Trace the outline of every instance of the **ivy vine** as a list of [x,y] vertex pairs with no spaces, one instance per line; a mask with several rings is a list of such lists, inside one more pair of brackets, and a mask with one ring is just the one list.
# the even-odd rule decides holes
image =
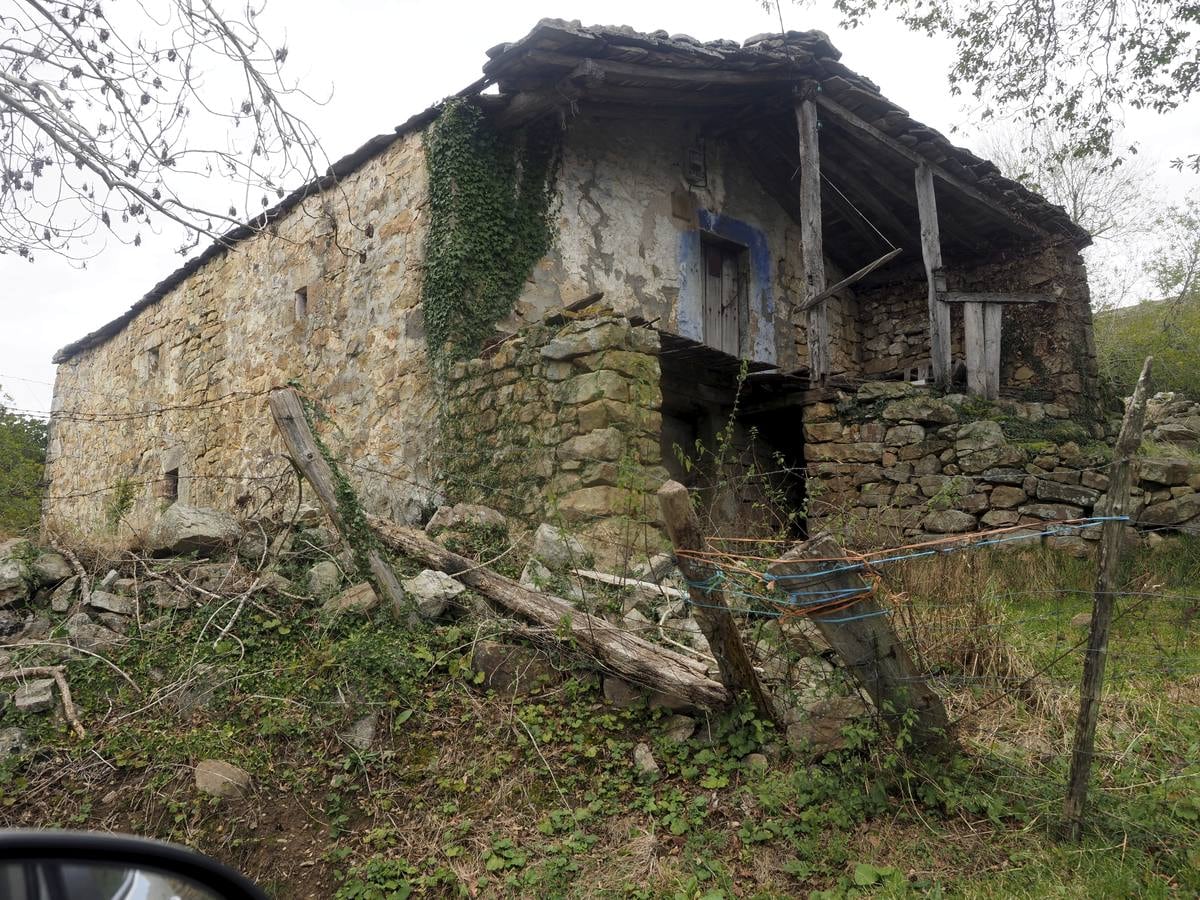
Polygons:
[[451,99],[425,137],[426,161],[429,178],[430,221],[426,242],[422,297],[427,344],[432,362],[443,363],[476,355],[485,339],[493,333],[495,324],[510,313],[534,265],[550,249],[555,234],[553,205],[559,160],[559,131],[555,122],[537,125],[516,133],[499,133],[470,99]]

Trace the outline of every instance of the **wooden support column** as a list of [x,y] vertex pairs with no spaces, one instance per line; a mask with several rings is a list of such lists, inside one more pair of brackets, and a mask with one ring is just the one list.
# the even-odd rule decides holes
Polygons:
[[990,400],[998,399],[1000,383],[1000,358],[1003,314],[1003,307],[999,304],[992,303],[984,305],[984,371],[983,396]]
[[768,574],[777,578],[781,595],[795,590],[808,600],[819,596],[819,591],[828,594],[832,612],[813,612],[808,616],[872,700],[891,729],[899,728],[904,714],[910,710],[917,715],[912,734],[915,743],[936,749],[949,746],[948,719],[944,704],[919,672],[861,572],[837,561],[848,558],[845,549],[828,534],[821,534],[793,548],[768,567]]
[[375,547],[354,547],[351,542],[364,540],[346,520],[338,500],[336,481],[332,468],[322,455],[309,425],[298,393],[292,387],[273,390],[269,396],[269,405],[275,424],[296,467],[312,486],[323,509],[353,554],[365,550],[369,573],[364,573],[376,591],[398,617],[406,616],[410,624],[418,622],[414,604],[408,599],[392,567]]
[[1094,596],[1092,617],[1081,689],[1081,703],[1075,730],[1067,792],[1064,809],[1069,838],[1076,841],[1080,837],[1093,757],[1095,735],[1101,703],[1115,588],[1118,584],[1121,550],[1126,523],[1115,517],[1127,516],[1131,508],[1132,458],[1141,446],[1146,403],[1150,390],[1150,373],[1152,358],[1147,358],[1132,396],[1115,446],[1106,505],[1101,514],[1109,518],[1102,525],[1099,555],[1099,568]]
[[758,678],[726,602],[724,591],[717,586],[703,587],[718,574],[713,565],[687,552],[704,551],[703,536],[687,488],[676,481],[667,481],[658,492],[663,519],[675,550],[678,566],[688,581],[693,615],[705,636],[717,662],[722,682],[732,692],[747,692],[763,717],[779,723],[779,717],[771,700]]
[[[799,155],[801,166],[800,209],[801,253],[805,276],[805,290],[802,305],[824,293],[826,285],[822,233],[820,167],[817,126],[816,84],[807,81],[801,88],[795,107],[799,141]],[[831,373],[831,350],[826,302],[823,298],[806,310],[806,326],[810,376],[813,381],[823,381]]]
[[938,288],[935,282],[935,273],[943,267],[932,169],[923,163],[916,168],[915,181],[920,223],[922,252],[928,279],[928,307],[930,322],[931,367],[934,380],[940,389],[948,387],[951,373],[951,332],[949,307],[939,301]]
[[[966,365],[968,394],[984,397],[986,392],[985,379],[985,304],[978,302],[968,302],[963,304],[964,338],[964,353]],[[938,307],[948,309],[944,304],[938,303]]]

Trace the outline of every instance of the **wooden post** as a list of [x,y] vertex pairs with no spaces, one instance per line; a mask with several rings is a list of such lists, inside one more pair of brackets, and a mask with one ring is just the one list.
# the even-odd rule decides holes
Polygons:
[[951,369],[951,323],[949,307],[939,301],[938,292],[935,282],[935,271],[942,269],[942,260],[935,194],[932,169],[923,163],[916,168],[915,181],[921,236],[922,253],[928,279],[928,307],[930,323],[930,342],[932,374],[936,383],[940,388],[946,388],[949,384]]
[[778,721],[778,715],[774,705],[758,678],[727,605],[723,590],[716,586],[702,587],[718,573],[713,565],[686,552],[701,551],[705,547],[698,519],[693,509],[687,487],[675,481],[668,481],[657,492],[666,528],[676,551],[677,564],[688,582],[693,614],[708,642],[718,665],[722,682],[731,692],[743,691],[749,694],[761,714],[772,721]]
[[768,575],[777,578],[781,596],[796,590],[801,601],[821,600],[833,604],[846,600],[852,601],[829,612],[812,612],[809,617],[872,699],[883,718],[893,729],[897,727],[904,712],[914,710],[918,715],[913,737],[917,744],[935,747],[947,745],[947,713],[941,700],[920,674],[858,569],[847,569],[845,564],[836,561],[848,558],[845,551],[829,534],[821,534],[789,551],[767,569]]
[[1000,356],[1003,307],[998,303],[984,304],[984,319],[983,396],[990,400],[998,399],[1000,383]]
[[461,582],[510,612],[538,624],[544,641],[569,641],[576,648],[596,658],[601,668],[635,684],[649,687],[663,694],[701,707],[714,708],[726,706],[730,701],[730,692],[720,683],[708,677],[703,663],[633,635],[601,618],[584,613],[567,600],[525,587],[480,565],[477,561],[460,556],[431,540],[423,532],[376,517],[369,517],[368,521],[385,544],[418,561],[454,576]]
[[[986,391],[985,376],[985,336],[984,313],[985,304],[977,302],[963,303],[964,323],[964,353],[966,366],[968,394],[984,397]],[[939,307],[945,308],[945,304],[938,303]]]
[[1081,688],[1081,703],[1076,725],[1064,812],[1069,838],[1074,841],[1080,837],[1093,755],[1095,734],[1101,702],[1113,603],[1126,522],[1112,518],[1129,515],[1132,478],[1132,458],[1142,443],[1145,408],[1150,389],[1150,373],[1152,360],[1150,356],[1145,362],[1132,396],[1115,446],[1106,505],[1102,515],[1109,517],[1102,526],[1097,577],[1088,645]]
[[[805,293],[802,304],[824,293],[826,284],[822,231],[820,164],[817,129],[816,83],[806,82],[794,107],[799,137],[801,254],[805,278]],[[831,372],[831,350],[826,301],[821,299],[806,310],[806,328],[811,381],[823,381]]]
[[[345,521],[338,503],[333,470],[321,454],[304,413],[302,403],[296,391],[290,388],[283,388],[270,392],[269,406],[277,428],[294,463],[312,486],[324,511],[348,545],[355,539],[349,524]],[[394,613],[400,615],[407,612],[410,623],[416,621],[415,607],[409,603],[393,569],[376,549],[371,546],[366,552],[372,585],[382,599],[389,603]]]

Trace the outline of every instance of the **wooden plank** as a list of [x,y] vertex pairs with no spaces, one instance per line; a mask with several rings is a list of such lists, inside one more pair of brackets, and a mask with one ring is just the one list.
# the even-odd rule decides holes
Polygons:
[[804,311],[840,291],[854,284],[890,261],[903,252],[903,248],[897,247],[824,290],[819,294],[805,301],[799,305],[798,309]]
[[1054,295],[1039,293],[972,292],[948,291],[940,293],[939,298],[943,303],[983,303],[1030,304],[1053,303],[1055,299]]
[[828,534],[821,534],[787,552],[767,569],[768,575],[775,578],[782,597],[789,591],[803,591],[803,599],[810,600],[823,592],[838,606],[827,612],[812,612],[809,617],[862,687],[868,692],[880,714],[892,729],[897,729],[908,710],[917,713],[912,736],[917,743],[929,746],[943,746],[949,741],[946,733],[948,718],[942,701],[921,676],[859,570],[848,570],[841,560],[848,559],[845,550]]
[[731,355],[741,357],[741,347],[739,325],[739,305],[736,255],[727,251],[722,254],[721,314],[722,334],[722,344],[720,349]]
[[1003,315],[1003,306],[989,303],[984,305],[984,398],[991,400],[998,399],[1000,384],[1001,338]]
[[666,528],[676,551],[677,564],[689,583],[692,614],[708,642],[719,669],[722,682],[730,692],[744,692],[748,694],[761,714],[772,721],[780,721],[774,704],[759,680],[726,602],[724,592],[712,581],[718,573],[714,565],[690,553],[705,550],[703,536],[686,487],[675,481],[668,481],[657,492]]
[[337,496],[333,471],[321,453],[307,421],[299,395],[293,388],[283,388],[272,391],[269,397],[269,405],[274,421],[292,461],[312,486],[324,511],[354,554],[365,551],[370,574],[364,573],[380,597],[389,604],[395,615],[405,615],[410,622],[416,622],[416,608],[408,599],[393,569],[376,548],[352,547],[352,541],[361,540],[362,536],[354,534],[350,523],[345,520]]
[[1120,557],[1126,523],[1111,517],[1128,516],[1131,510],[1132,459],[1142,442],[1146,403],[1151,390],[1150,375],[1153,358],[1147,357],[1125,415],[1114,450],[1114,461],[1110,469],[1111,480],[1104,509],[1100,514],[1110,518],[1102,524],[1099,555],[1099,569],[1096,582],[1090,631],[1081,688],[1081,702],[1075,730],[1067,793],[1064,804],[1069,839],[1078,840],[1081,834],[1093,756],[1095,734],[1101,703],[1115,590],[1119,584]]
[[503,608],[543,627],[554,642],[570,640],[582,651],[595,657],[605,669],[634,684],[641,685],[698,706],[711,708],[727,706],[732,696],[723,685],[707,677],[705,665],[681,654],[627,633],[603,619],[583,612],[564,599],[529,589],[480,565],[477,561],[456,554],[431,540],[422,532],[378,517],[368,516],[368,523],[387,546],[426,565],[447,573]]
[[938,301],[939,293],[935,273],[943,268],[935,191],[931,167],[923,163],[916,168],[915,182],[920,222],[922,254],[926,269],[928,285],[928,308],[930,324],[931,369],[935,383],[942,389],[948,388],[951,369],[951,328],[949,307]]
[[[820,165],[816,104],[813,98],[816,86],[808,82],[795,106],[801,174],[800,195],[800,211],[801,253],[805,280],[804,303],[824,292],[826,285],[822,231]],[[819,301],[806,310],[806,337],[808,349],[810,378],[818,381],[827,378],[831,371],[831,350],[826,301]]]
[[[648,65],[604,59],[589,58],[584,60],[604,75],[606,81],[616,84],[661,85],[695,89],[710,85],[725,86],[738,86],[794,83],[796,79],[795,71],[746,71],[705,68],[686,68]],[[582,62],[577,56],[543,50],[530,50],[524,58],[533,63],[574,68]]]
[[985,365],[984,303],[972,302],[964,304],[964,346],[968,393],[977,396],[986,395],[985,374]]
[[1035,234],[1046,234],[1043,230],[1015,212],[949,172],[920,153],[880,130],[829,97],[818,93],[815,100],[823,109],[857,131],[870,137],[916,165],[929,167],[931,173],[962,194],[1028,232]]

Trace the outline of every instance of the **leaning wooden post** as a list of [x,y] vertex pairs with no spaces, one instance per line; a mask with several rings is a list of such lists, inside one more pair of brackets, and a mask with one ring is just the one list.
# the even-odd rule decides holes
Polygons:
[[677,564],[688,582],[693,614],[704,635],[717,662],[722,682],[731,692],[743,691],[749,694],[761,714],[772,721],[780,721],[775,706],[758,678],[727,605],[724,592],[712,581],[718,574],[715,566],[691,554],[704,549],[703,536],[686,487],[675,481],[668,481],[657,492],[668,534],[675,548]]
[[934,382],[943,389],[949,385],[951,371],[951,320],[949,307],[940,300],[937,282],[942,269],[942,258],[933,175],[931,167],[923,163],[916,168],[915,182],[920,228],[922,253],[927,275],[927,296],[930,330],[931,366]]
[[[805,282],[803,305],[825,293],[826,279],[823,253],[820,169],[816,99],[817,83],[809,81],[801,87],[795,108],[799,140],[800,178],[800,217],[801,251]],[[821,299],[806,308],[806,337],[808,347],[810,380],[823,381],[831,372],[830,340],[826,300]]]
[[[365,549],[370,581],[380,597],[389,603],[397,615],[408,612],[410,621],[415,621],[415,612],[392,568],[373,545],[365,548],[355,545],[366,539],[363,534],[370,534],[365,521],[348,523],[339,504],[333,470],[321,453],[307,420],[299,395],[292,388],[283,388],[270,392],[269,406],[277,428],[292,460],[314,489],[323,509],[356,557]],[[360,510],[358,518],[364,517]]]
[[[916,725],[912,736],[916,744],[937,748],[948,745],[947,727],[948,719],[944,704],[919,672],[886,617],[887,610],[878,603],[859,567],[848,559],[846,551],[829,534],[821,534],[787,552],[767,569],[768,577],[774,579],[781,594],[780,606],[794,605],[799,615],[809,606],[808,616],[865,690],[890,727],[897,728],[905,711],[916,712]],[[790,593],[796,595],[794,604],[784,598]]]
[[1146,404],[1149,393],[1152,357],[1147,357],[1130,401],[1114,450],[1107,501],[1102,514],[1106,519],[1102,526],[1099,556],[1099,569],[1095,588],[1090,632],[1081,689],[1081,703],[1076,725],[1064,812],[1069,839],[1076,840],[1080,837],[1093,756],[1095,734],[1101,702],[1114,595],[1117,580],[1126,522],[1121,518],[1129,515],[1132,478],[1132,458],[1141,445]]

